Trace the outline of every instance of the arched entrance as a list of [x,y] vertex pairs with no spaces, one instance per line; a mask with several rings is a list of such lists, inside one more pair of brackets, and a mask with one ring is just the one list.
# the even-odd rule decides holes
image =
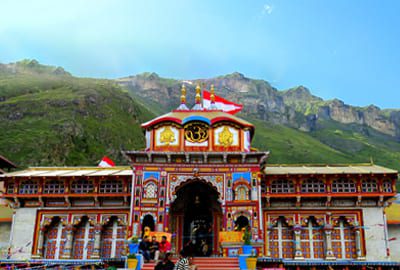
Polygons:
[[221,206],[218,200],[220,194],[213,185],[201,179],[190,179],[178,186],[175,190],[176,199],[172,202],[170,210],[171,225],[176,234],[176,240],[175,244],[177,249],[186,248],[189,250],[192,256],[208,256],[218,253],[218,232],[220,228],[222,213]]

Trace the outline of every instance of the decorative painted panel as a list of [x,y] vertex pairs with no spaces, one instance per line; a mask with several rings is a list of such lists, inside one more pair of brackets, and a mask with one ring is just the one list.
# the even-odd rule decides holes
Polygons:
[[222,146],[226,147],[233,146],[239,146],[239,130],[235,128],[228,126],[220,126],[214,130],[214,144],[217,146]]
[[157,129],[156,128],[155,135],[155,142],[156,146],[178,146],[179,144],[179,140],[180,136],[179,135],[179,131],[176,127],[170,126],[164,126]]

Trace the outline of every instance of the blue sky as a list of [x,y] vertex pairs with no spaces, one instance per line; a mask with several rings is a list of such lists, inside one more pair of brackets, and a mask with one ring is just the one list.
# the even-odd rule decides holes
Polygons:
[[125,1],[103,1],[99,0],[73,1],[4,1],[0,1],[0,62],[6,63],[28,58],[34,58],[45,64],[61,66],[75,75],[89,77],[116,78],[148,71],[157,72],[160,76],[181,79],[207,78],[239,71],[248,77],[267,80],[275,87],[282,90],[299,85],[305,85],[316,95],[326,99],[339,98],[350,104],[362,106],[375,104],[383,108],[400,108],[400,15],[400,1],[341,0],[243,1]]

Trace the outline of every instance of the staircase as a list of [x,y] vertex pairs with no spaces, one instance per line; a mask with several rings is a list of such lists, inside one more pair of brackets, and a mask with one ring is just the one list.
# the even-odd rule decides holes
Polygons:
[[[193,262],[198,268],[198,270],[240,270],[239,265],[238,258],[222,257],[194,257]],[[154,270],[156,263],[145,263],[142,269],[143,270]],[[178,258],[174,258],[172,260],[175,264]]]

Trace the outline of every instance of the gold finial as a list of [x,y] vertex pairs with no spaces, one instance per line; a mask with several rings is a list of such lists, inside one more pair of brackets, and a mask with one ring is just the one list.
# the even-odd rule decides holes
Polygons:
[[184,84],[182,84],[181,93],[181,104],[185,104],[186,102],[186,88]]
[[201,102],[201,89],[199,84],[197,84],[196,89],[195,103],[198,104],[202,103]]
[[215,93],[214,86],[212,83],[210,91],[210,95],[211,103],[215,103]]

